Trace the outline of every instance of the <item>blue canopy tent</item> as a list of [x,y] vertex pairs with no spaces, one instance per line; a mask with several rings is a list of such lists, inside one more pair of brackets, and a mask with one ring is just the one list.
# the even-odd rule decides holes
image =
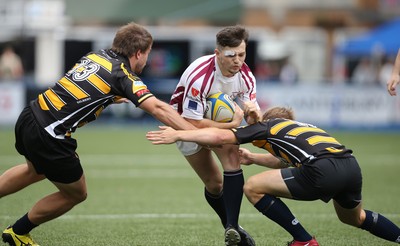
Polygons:
[[336,53],[347,56],[370,56],[375,54],[388,55],[396,55],[400,47],[400,18],[399,18],[381,25],[374,29],[359,36],[354,37],[347,40],[343,43],[339,44],[336,48]]

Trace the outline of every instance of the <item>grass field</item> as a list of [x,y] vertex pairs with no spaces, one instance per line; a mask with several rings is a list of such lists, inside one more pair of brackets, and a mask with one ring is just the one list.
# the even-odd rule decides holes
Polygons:
[[[134,127],[96,126],[80,128],[74,137],[78,139],[78,151],[86,173],[89,196],[87,200],[56,220],[41,225],[32,232],[35,240],[42,246],[130,245],[154,246],[179,245],[223,245],[223,229],[219,221],[203,197],[203,185],[178,151],[174,145],[162,146],[152,146],[145,138],[146,129]],[[365,207],[383,214],[400,226],[400,177],[400,132],[394,133],[371,132],[359,133],[338,132],[333,135],[348,147],[352,148],[363,170],[364,180],[363,198]],[[284,200],[304,226],[317,238],[321,245],[347,246],[370,245],[394,245],[379,239],[364,231],[340,223],[336,217],[331,202],[327,204],[320,201],[304,202]],[[258,245],[283,245],[292,238],[284,230],[260,214],[244,197],[240,217],[240,224],[252,234]],[[33,203],[43,196],[56,190],[47,180],[14,194],[0,199],[0,228],[4,228],[29,210]],[[13,133],[11,129],[0,129],[0,173],[17,163],[22,163],[24,159],[15,152]],[[255,166],[243,167],[246,178],[265,169]]]

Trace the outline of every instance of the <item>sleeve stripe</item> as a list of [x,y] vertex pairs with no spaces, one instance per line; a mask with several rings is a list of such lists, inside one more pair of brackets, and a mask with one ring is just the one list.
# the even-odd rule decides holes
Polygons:
[[140,98],[138,101],[139,105],[141,103],[150,97],[151,97],[154,95],[150,93]]

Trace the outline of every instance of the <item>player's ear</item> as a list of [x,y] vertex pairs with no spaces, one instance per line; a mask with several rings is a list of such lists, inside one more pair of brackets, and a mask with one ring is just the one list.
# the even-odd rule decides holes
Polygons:
[[217,47],[214,51],[214,53],[218,56],[220,53],[219,49]]
[[132,57],[137,60],[143,55],[143,52],[140,50],[138,50],[134,53],[133,53]]

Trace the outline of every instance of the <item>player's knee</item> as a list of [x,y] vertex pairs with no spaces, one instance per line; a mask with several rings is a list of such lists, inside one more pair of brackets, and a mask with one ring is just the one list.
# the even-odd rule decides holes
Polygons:
[[77,196],[77,203],[80,203],[86,200],[88,195],[87,192],[84,192],[80,194]]
[[257,192],[255,190],[255,181],[253,177],[250,177],[246,182],[244,185],[243,189],[244,193],[249,200],[253,200],[252,198],[256,196],[257,194]]
[[341,202],[339,205],[336,200],[335,207],[338,218],[342,223],[352,226],[356,227],[360,227],[363,223],[366,217],[365,212],[361,207],[361,203],[359,202],[349,202],[345,203]]
[[223,181],[221,176],[221,178],[213,177],[210,176],[205,179],[203,179],[204,184],[207,190],[208,191],[213,194],[218,194],[222,191],[223,187]]
[[340,216],[338,215],[339,220],[343,223],[352,226],[357,227],[357,228],[361,226],[362,225],[364,220],[361,215],[355,215],[355,214],[352,216]]
[[342,223],[352,226],[356,227],[360,227],[362,223],[360,219],[358,218],[343,218],[339,217],[339,219]]
[[72,204],[75,205],[80,203],[86,200],[87,198],[87,192],[85,191],[79,191],[77,192],[72,193],[65,195],[67,194],[64,194],[65,198]]
[[206,187],[207,191],[208,191],[212,194],[219,194],[223,189],[222,181],[221,183],[217,183],[213,182],[215,183],[210,183],[207,185],[206,183]]

